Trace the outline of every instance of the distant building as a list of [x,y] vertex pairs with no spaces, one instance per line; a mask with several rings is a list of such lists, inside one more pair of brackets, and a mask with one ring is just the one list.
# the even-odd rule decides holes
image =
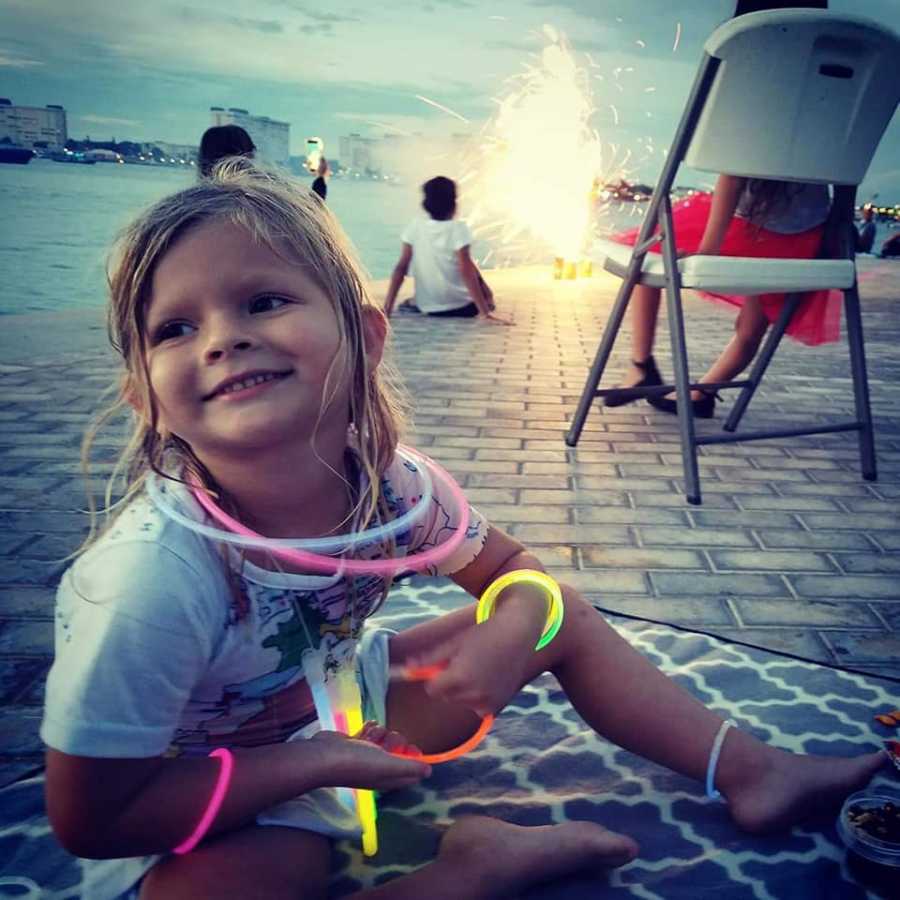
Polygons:
[[43,107],[19,106],[13,104],[8,98],[0,98],[0,140],[7,139],[14,144],[26,147],[39,147],[57,150],[62,150],[68,138],[66,112],[62,106],[50,105]]
[[339,150],[341,162],[344,168],[352,172],[367,172],[378,168],[377,152],[378,148],[376,139],[364,137],[357,133],[353,133],[339,138]]
[[246,109],[215,107],[210,107],[211,125],[215,126],[226,125],[237,125],[247,130],[257,149],[256,156],[263,161],[285,166],[289,164],[290,127],[289,123],[278,121],[265,116],[251,115]]

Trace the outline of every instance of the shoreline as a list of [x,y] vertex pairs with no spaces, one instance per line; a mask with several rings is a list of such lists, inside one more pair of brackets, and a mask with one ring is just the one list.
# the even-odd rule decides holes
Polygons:
[[[105,306],[72,307],[50,312],[35,312],[0,316],[0,372],[40,365],[62,365],[81,359],[85,354],[114,356],[106,335]],[[863,256],[857,258],[861,298],[900,300],[900,260]],[[536,287],[550,278],[551,267],[534,265],[484,270],[502,305],[504,291],[514,296],[531,284]],[[370,283],[373,296],[377,302],[382,301],[390,279],[373,279]],[[597,291],[607,289],[611,283],[603,285],[605,278],[615,279],[603,272],[594,272]],[[400,293],[399,300],[412,294],[413,281],[409,276]],[[569,283],[584,287],[588,282],[585,278]]]

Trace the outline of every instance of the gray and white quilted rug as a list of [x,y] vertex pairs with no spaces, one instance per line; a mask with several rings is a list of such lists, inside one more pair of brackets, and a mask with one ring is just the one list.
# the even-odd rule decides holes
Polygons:
[[[649,900],[694,900],[718,895],[729,900],[833,900],[875,898],[852,875],[831,820],[812,823],[789,834],[763,838],[744,835],[733,826],[723,806],[705,799],[700,785],[624,751],[595,735],[569,706],[553,677],[547,674],[517,695],[478,750],[455,762],[436,767],[426,784],[381,798],[379,805],[380,853],[365,861],[356,845],[337,844],[332,896],[338,898],[414,869],[433,856],[442,827],[459,816],[476,812],[527,825],[586,819],[632,835],[642,846],[638,860],[610,874],[582,877],[535,888],[526,897],[545,900],[634,897]],[[886,735],[873,718],[875,712],[900,706],[897,684],[850,674],[654,625],[613,620],[613,624],[639,650],[706,703],[770,743],[786,749],[831,755],[856,754],[879,746]],[[41,775],[0,790],[0,899],[56,900],[81,897],[79,863],[56,846],[44,814]],[[456,585],[415,579],[394,591],[377,619],[380,624],[401,629],[468,602]],[[900,797],[900,781],[887,769],[876,779]],[[666,727],[666,710],[651,710],[661,730]]]

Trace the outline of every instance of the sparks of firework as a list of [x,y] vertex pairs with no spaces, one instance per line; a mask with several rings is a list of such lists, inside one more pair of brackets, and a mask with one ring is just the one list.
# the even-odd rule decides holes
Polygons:
[[672,50],[673,54],[678,48],[681,36],[682,27],[680,22],[676,22],[676,27],[675,36]]
[[468,124],[470,120],[451,109],[435,101],[421,95],[415,95],[416,99],[417,99],[442,111]]
[[490,237],[496,237],[496,222],[507,223],[502,232],[511,243],[503,250],[540,259],[550,254],[572,260],[579,258],[590,233],[598,185],[602,185],[610,162],[602,151],[601,141],[589,123],[594,112],[587,69],[579,67],[563,35],[548,25],[542,30],[545,43],[537,61],[507,82],[510,92],[497,100],[497,112],[482,132],[482,139],[464,188],[468,219],[477,235],[485,231],[488,223],[495,224]]

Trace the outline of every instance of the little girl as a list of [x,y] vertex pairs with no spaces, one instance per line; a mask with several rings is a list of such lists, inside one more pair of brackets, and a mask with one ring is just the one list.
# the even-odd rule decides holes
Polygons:
[[[831,204],[826,185],[792,183],[719,175],[713,194],[696,194],[673,205],[674,234],[680,254],[775,258],[812,259],[818,254]],[[752,361],[771,322],[776,321],[786,298],[785,293],[741,296],[700,292],[701,296],[740,307],[733,338],[699,382],[714,383],[733,380]],[[632,367],[622,387],[650,386],[664,384],[652,355],[661,289],[637,284],[630,300]],[[841,293],[824,290],[806,293],[794,314],[785,334],[805,344],[814,345],[838,340],[840,332]],[[716,395],[698,390],[692,392],[693,415],[702,418],[713,417]],[[650,397],[648,403],[666,412],[677,413],[676,401],[667,397]],[[613,407],[630,402],[633,398],[612,393],[605,396],[605,405]],[[612,238],[620,243],[635,244],[639,228]]]
[[[576,591],[563,586],[564,618],[556,638],[535,651],[547,617],[543,596],[521,582],[503,590],[491,619],[476,626],[472,606],[395,635],[363,625],[387,595],[389,583],[378,575],[314,575],[253,548],[240,552],[197,531],[207,519],[189,482],[197,483],[243,524],[269,538],[310,538],[358,531],[405,516],[425,492],[423,464],[398,451],[399,405],[382,357],[387,329],[333,216],[309,191],[233,159],[213,170],[210,178],[157,203],[126,229],[111,271],[110,331],[124,364],[118,406],[132,408],[134,431],[120,461],[128,487],[112,521],[66,572],[58,593],[55,661],[49,677],[42,734],[47,750],[47,802],[50,821],[61,843],[84,861],[92,898],[324,898],[328,887],[329,840],[358,836],[356,820],[335,795],[337,786],[387,791],[428,778],[431,769],[415,755],[453,747],[473,732],[481,715],[499,711],[524,684],[546,670],[555,674],[582,717],[611,741],[696,779],[708,779],[721,792],[737,825],[754,832],[791,826],[818,804],[833,803],[867,781],[884,760],[879,752],[851,759],[796,756],[780,751],[727,724],[660,672],[613,631]],[[634,841],[589,822],[529,829],[473,816],[450,827],[432,864],[359,895],[374,898],[509,898],[534,882],[586,868],[623,865],[639,851]],[[391,536],[358,549],[363,560],[413,555],[444,540],[468,513],[469,524],[457,549],[431,572],[449,576],[475,597],[504,572],[542,568],[535,557],[473,509],[461,509],[437,479],[424,516]],[[302,655],[314,649],[327,670],[354,658],[369,721],[356,737],[319,729]],[[231,783],[197,850],[185,855],[171,853],[193,832],[219,781],[220,761],[209,753],[224,746],[234,754]],[[443,671],[429,682],[389,681],[389,667],[438,664]],[[649,708],[666,709],[665,728],[646,717]]]

